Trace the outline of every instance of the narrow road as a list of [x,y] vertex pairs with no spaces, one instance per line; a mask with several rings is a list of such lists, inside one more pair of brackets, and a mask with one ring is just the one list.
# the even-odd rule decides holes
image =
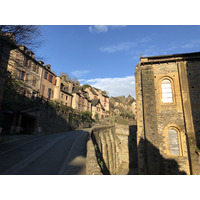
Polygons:
[[60,175],[64,174],[73,175],[86,174],[85,168],[86,158],[86,145],[88,137],[88,128],[83,130],[79,130],[61,133],[52,134],[40,136],[34,136],[28,137],[22,140],[11,142],[6,143],[0,145],[0,174],[3,175]]

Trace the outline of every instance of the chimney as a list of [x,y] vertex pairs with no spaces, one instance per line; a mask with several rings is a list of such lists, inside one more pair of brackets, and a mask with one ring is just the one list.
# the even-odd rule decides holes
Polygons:
[[44,63],[43,61],[42,61],[38,61],[43,67]]
[[31,51],[29,51],[27,52],[30,57],[33,58],[34,58],[34,53]]
[[27,53],[27,47],[24,45],[19,45],[19,48],[26,53]]
[[45,65],[45,67],[49,70],[51,70],[51,65],[47,64],[49,65]]

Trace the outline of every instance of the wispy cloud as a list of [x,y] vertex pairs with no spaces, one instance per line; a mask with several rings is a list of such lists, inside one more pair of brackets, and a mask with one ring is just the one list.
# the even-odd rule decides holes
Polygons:
[[181,48],[186,49],[193,48],[199,46],[200,46],[200,40],[191,40],[187,42],[182,45]]
[[100,78],[85,80],[78,80],[83,84],[89,84],[94,87],[104,90],[106,90],[109,94],[109,96],[122,96],[120,95],[128,96],[130,93],[134,98],[135,96],[135,77],[133,76],[125,76],[127,77],[115,78]]
[[72,75],[78,78],[79,78],[83,77],[89,73],[91,72],[88,70],[77,70],[70,73],[72,74]]
[[108,32],[109,29],[117,29],[125,27],[127,25],[96,25],[92,26],[89,26],[89,31],[92,32],[99,33]]
[[110,53],[115,53],[113,52],[128,50],[132,47],[136,46],[138,45],[134,42],[122,42],[124,43],[120,43],[116,45],[110,45],[102,47],[100,47],[100,51]]

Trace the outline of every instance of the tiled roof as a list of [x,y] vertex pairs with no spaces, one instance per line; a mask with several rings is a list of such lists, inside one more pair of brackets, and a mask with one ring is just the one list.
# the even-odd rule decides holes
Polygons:
[[102,111],[103,110],[105,110],[105,109],[102,105],[100,101],[100,99],[95,99],[91,100],[91,102],[92,106],[96,106],[99,102],[101,106]]
[[93,99],[92,101],[91,99],[92,106],[96,106],[99,102],[100,104],[100,99]]
[[95,89],[91,88],[91,92],[95,95],[99,95],[93,90]]

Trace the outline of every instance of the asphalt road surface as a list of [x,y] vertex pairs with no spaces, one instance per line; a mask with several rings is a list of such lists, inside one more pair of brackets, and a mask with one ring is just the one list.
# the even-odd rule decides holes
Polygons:
[[60,175],[64,174],[69,175],[82,175],[86,174],[85,168],[86,158],[86,145],[88,138],[88,128],[83,130],[79,130],[61,133],[52,134],[39,136],[33,136],[25,138],[21,140],[10,142],[5,143],[0,145],[0,174],[3,175]]

